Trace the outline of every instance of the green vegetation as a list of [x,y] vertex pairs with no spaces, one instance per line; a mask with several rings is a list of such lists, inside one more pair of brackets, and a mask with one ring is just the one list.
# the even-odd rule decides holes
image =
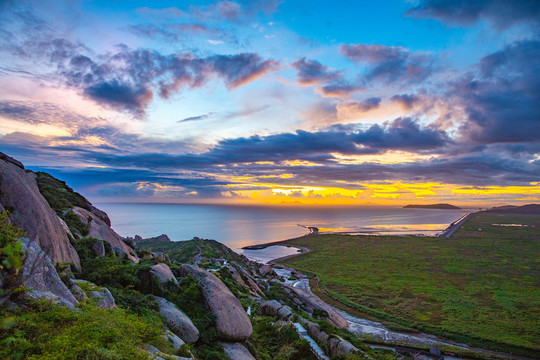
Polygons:
[[292,324],[282,323],[275,323],[273,318],[265,317],[256,317],[252,319],[253,329],[253,333],[248,342],[247,347],[257,360],[269,360],[274,359],[278,360],[301,359],[307,360],[316,359],[310,350],[309,343],[304,339],[300,338]]
[[[146,260],[133,265],[129,260],[118,258],[112,252],[109,245],[106,249],[106,257],[96,257],[92,250],[93,243],[100,240],[89,238],[84,238],[75,241],[75,247],[80,257],[82,270],[78,277],[92,282],[98,285],[107,287],[111,292],[117,304],[131,314],[151,319],[157,324],[163,325],[159,312],[159,306],[152,295],[157,295],[165,298],[176,305],[188,315],[200,332],[200,340],[191,347],[191,351],[201,360],[214,360],[227,359],[219,342],[215,328],[215,318],[206,307],[202,293],[194,277],[189,276],[180,280],[180,287],[169,284],[160,285],[149,276],[150,267],[155,264],[155,260]],[[174,269],[174,264],[168,264]]]
[[168,242],[158,241],[156,237],[150,239],[146,239],[137,243],[137,248],[143,250],[154,252],[163,252],[167,254],[171,260],[180,263],[193,263],[193,259],[199,254],[201,254],[201,267],[212,264],[214,259],[224,259],[230,261],[235,261],[239,263],[245,263],[245,259],[224,245],[214,240],[209,240],[196,238],[188,241],[174,241]]
[[90,210],[88,200],[68,186],[64,181],[59,180],[44,172],[36,172],[36,179],[40,192],[45,198],[53,210],[59,215],[61,215],[63,211],[71,208],[75,206]]
[[146,344],[163,345],[163,340],[160,336],[163,332],[159,323],[153,318],[147,318],[133,315],[121,309],[113,309],[105,310],[89,304],[81,304],[78,311],[69,310],[65,307],[42,301],[37,301],[15,310],[0,309],[0,358],[38,360],[104,359],[119,360],[123,359],[144,360],[148,359],[148,354],[141,349]]
[[[310,248],[310,252],[284,261],[300,270],[316,273],[320,279],[321,289],[329,296],[349,306],[379,319],[482,346],[534,355],[540,348],[540,255],[540,216],[528,215],[511,215],[476,213],[450,239],[413,237],[326,235],[312,236],[293,240],[289,243]],[[521,224],[525,226],[498,226],[492,224]]]
[[59,180],[48,174],[43,172],[36,172],[36,179],[40,192],[44,197],[50,206],[66,223],[72,232],[84,236],[88,235],[89,229],[87,225],[81,222],[80,218],[76,214],[68,210],[76,206],[83,208],[90,211],[90,203],[84,197],[73,190],[63,181]]
[[9,222],[9,212],[5,211],[0,213],[0,272],[5,272],[18,273],[22,266],[24,252],[22,250],[22,243],[18,240],[25,236],[25,232]]

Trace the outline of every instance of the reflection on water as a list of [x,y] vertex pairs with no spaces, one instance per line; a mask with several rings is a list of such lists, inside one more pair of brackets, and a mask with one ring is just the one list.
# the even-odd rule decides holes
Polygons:
[[131,236],[138,234],[144,237],[150,237],[165,233],[174,241],[187,240],[196,237],[215,239],[234,249],[249,245],[281,240],[301,236],[309,232],[301,226],[314,226],[327,231],[361,233],[420,233],[428,235],[444,230],[448,225],[465,214],[466,210],[408,209],[385,207],[316,207],[236,206],[216,205],[101,203],[95,205],[109,213],[114,229],[122,236]]
[[258,250],[242,250],[241,254],[245,255],[250,260],[265,264],[272,260],[291,255],[301,252],[298,248],[285,246],[278,246],[270,246],[266,248]]

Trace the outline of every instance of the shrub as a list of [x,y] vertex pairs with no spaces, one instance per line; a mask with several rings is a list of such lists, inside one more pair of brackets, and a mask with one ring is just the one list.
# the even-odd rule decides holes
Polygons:
[[113,309],[105,310],[89,304],[81,304],[78,311],[72,311],[62,306],[40,301],[35,301],[26,308],[13,311],[0,310],[0,318],[10,318],[9,322],[0,328],[0,358],[39,360],[88,359],[118,360],[123,359],[143,360],[148,358],[148,354],[141,349],[144,344],[158,342],[162,331],[159,323],[128,313],[121,309]]
[[19,240],[20,238],[25,236],[25,232],[9,222],[8,213],[9,212],[5,211],[0,213],[0,271],[5,272],[12,272],[16,274],[22,267],[23,257],[24,253],[22,250],[22,244]]

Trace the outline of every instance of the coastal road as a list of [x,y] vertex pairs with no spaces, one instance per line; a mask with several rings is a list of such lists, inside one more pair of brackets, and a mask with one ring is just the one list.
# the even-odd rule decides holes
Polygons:
[[456,230],[460,228],[471,215],[471,213],[467,213],[462,217],[460,219],[453,223],[445,230],[440,234],[437,236],[440,237],[449,238]]

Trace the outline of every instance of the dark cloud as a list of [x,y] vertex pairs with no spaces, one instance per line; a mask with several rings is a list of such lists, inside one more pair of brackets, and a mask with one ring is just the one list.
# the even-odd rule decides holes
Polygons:
[[270,60],[263,61],[259,55],[252,53],[241,53],[243,54],[231,55],[217,55],[205,59],[210,66],[209,70],[215,72],[225,79],[226,84],[230,87],[233,88],[241,86],[249,82],[255,78],[269,71],[276,70],[278,67],[278,62]]
[[362,64],[366,64],[370,67],[364,77],[366,82],[380,81],[389,82],[418,83],[430,76],[433,70],[433,60],[430,56],[414,54],[402,47],[378,45],[350,44],[343,44],[340,49],[341,53],[348,59],[356,63]]
[[213,112],[211,113],[205,114],[197,116],[189,117],[182,119],[176,122],[180,123],[196,121],[204,120],[213,115],[214,114]]
[[460,134],[465,140],[481,143],[522,142],[529,142],[540,141],[540,41],[533,40],[516,42],[482,59],[480,63],[480,74],[476,77],[470,75],[455,83],[448,96],[453,97],[457,103],[463,106],[468,116],[467,121],[460,127]]
[[478,0],[471,1],[467,0],[421,0],[419,4],[407,12],[407,15],[412,16],[428,18],[434,18],[453,25],[471,25],[482,19],[488,20],[492,22],[499,28],[506,28],[516,23],[523,22],[534,22],[538,23],[540,20],[540,2],[537,0]]
[[360,144],[374,148],[393,149],[402,149],[416,151],[424,149],[434,149],[451,143],[450,137],[443,131],[427,127],[421,128],[419,124],[410,117],[396,119],[383,128],[377,124],[370,127],[367,131],[357,134],[355,140]]
[[328,97],[340,97],[346,95],[352,94],[352,93],[364,90],[363,86],[357,86],[346,82],[342,82],[338,81],[338,82],[331,83],[323,86],[317,87],[317,90],[320,91],[323,96]]
[[381,98],[375,97],[371,97],[363,101],[358,101],[352,102],[347,104],[347,108],[354,109],[355,111],[366,112],[379,107],[381,100]]
[[392,97],[391,96],[391,100],[400,104],[406,109],[410,109],[420,100],[418,96],[413,94],[402,94],[400,95],[396,95]]
[[303,85],[314,85],[320,83],[327,82],[338,79],[341,75],[336,71],[334,71],[326,66],[315,60],[308,60],[304,57],[296,61],[292,65],[297,71],[298,82]]
[[121,45],[116,53],[99,56],[95,60],[80,53],[81,47],[64,39],[56,39],[47,44],[38,44],[38,52],[33,56],[47,57],[57,68],[57,72],[63,82],[67,85],[81,90],[83,94],[101,104],[121,110],[127,110],[138,115],[142,115],[154,96],[156,87],[160,97],[168,98],[179,91],[183,87],[193,88],[202,86],[216,78],[222,79],[229,89],[237,88],[270,71],[277,69],[278,63],[271,60],[263,60],[258,54],[244,53],[233,55],[218,55],[202,58],[198,58],[191,54],[177,54],[163,55],[158,52],[142,49],[133,50]]

